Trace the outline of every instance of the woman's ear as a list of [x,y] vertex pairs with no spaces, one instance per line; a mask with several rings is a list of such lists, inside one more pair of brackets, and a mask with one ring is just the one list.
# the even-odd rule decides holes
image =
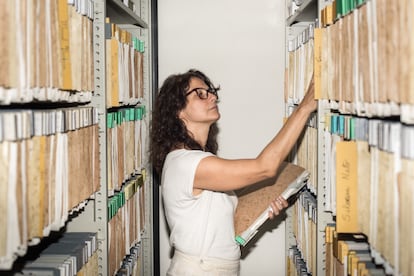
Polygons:
[[188,117],[186,116],[186,112],[183,110],[185,109],[181,110],[178,113],[178,119],[181,120],[184,125],[186,125],[186,122],[188,122]]

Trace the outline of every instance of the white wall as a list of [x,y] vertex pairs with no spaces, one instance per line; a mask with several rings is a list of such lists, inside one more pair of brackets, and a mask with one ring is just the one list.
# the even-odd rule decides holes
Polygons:
[[[219,138],[220,148],[219,155],[226,158],[255,157],[281,127],[284,113],[283,94],[284,66],[284,1],[274,0],[261,0],[257,1],[245,0],[176,0],[172,1],[160,0],[158,4],[159,50],[159,75],[160,85],[169,74],[187,71],[190,67],[199,69],[208,75],[215,84],[221,86],[219,107],[222,116],[219,122],[220,131]],[[271,222],[278,225],[253,242],[248,254],[242,259],[241,276],[260,275],[285,275],[285,259],[284,222]],[[165,223],[161,206],[160,227],[161,275],[165,275],[170,259],[170,251]]]

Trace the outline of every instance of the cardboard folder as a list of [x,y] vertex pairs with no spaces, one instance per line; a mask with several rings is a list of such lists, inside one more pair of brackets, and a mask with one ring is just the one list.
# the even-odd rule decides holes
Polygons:
[[[245,245],[255,233],[248,237],[244,237],[243,233],[251,228],[263,214],[266,214],[271,202],[284,192],[293,183],[300,183],[300,189],[304,186],[309,175],[305,169],[299,166],[287,162],[283,162],[279,169],[276,177],[270,181],[263,182],[247,187],[236,192],[238,196],[238,205],[235,214],[235,227],[236,239],[241,245]],[[264,216],[264,220],[261,224],[268,218]]]

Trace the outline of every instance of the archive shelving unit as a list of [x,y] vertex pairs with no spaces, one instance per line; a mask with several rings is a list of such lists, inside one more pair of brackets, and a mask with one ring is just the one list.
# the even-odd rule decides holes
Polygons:
[[[319,171],[321,167],[318,160],[321,160],[320,151],[316,152],[316,148],[320,149],[319,139],[317,139],[315,129],[319,129],[317,124],[320,120],[320,113],[316,112],[309,120],[302,136],[299,141],[307,141],[307,146],[315,149],[311,162],[315,162],[315,164],[310,164],[304,160],[300,156],[299,152],[305,150],[300,148],[300,144],[305,142],[298,142],[294,148],[289,158],[291,162],[295,163],[312,173],[310,178],[307,187],[287,211],[286,228],[286,258],[287,270],[286,275],[297,275],[295,271],[297,266],[306,271],[310,275],[324,275],[325,265],[325,258],[324,225],[332,220],[332,217],[321,211],[320,205],[324,202],[318,199],[323,197],[323,191],[321,188],[319,176],[324,174]],[[309,69],[313,67],[312,64],[305,65],[304,63],[298,64],[297,57],[292,55],[296,50],[306,48],[302,53],[302,57],[311,54],[313,58],[313,33],[318,15],[318,0],[305,0],[303,1],[286,1],[285,21],[286,31],[286,64],[285,79],[298,77],[304,81],[296,79],[293,85],[291,81],[285,82],[285,116],[288,117],[300,101],[303,96],[304,91],[311,75]],[[297,218],[301,214],[309,212],[309,220],[306,227],[313,228],[314,237],[306,242],[301,240],[299,227],[298,223],[306,223]],[[294,264],[291,257],[297,255]],[[295,71],[302,72],[294,77]],[[308,130],[312,130],[313,134]]]
[[[112,195],[108,188],[108,181],[107,162],[108,158],[107,141],[107,118],[109,106],[107,106],[108,88],[105,82],[110,76],[106,76],[106,40],[111,38],[111,31],[106,18],[144,42],[145,48],[143,55],[144,60],[143,67],[143,97],[139,98],[136,104],[145,106],[146,115],[143,119],[143,137],[148,136],[149,114],[152,103],[152,79],[151,26],[151,1],[147,0],[135,1],[136,11],[128,7],[120,0],[103,0],[94,2],[94,54],[95,66],[94,70],[95,82],[95,95],[91,104],[99,108],[100,144],[101,174],[101,188],[95,195],[95,200],[88,205],[88,209],[69,225],[69,230],[78,231],[85,228],[92,217],[96,220],[93,224],[89,224],[90,230],[97,231],[100,245],[98,250],[100,275],[109,275],[108,265],[109,261],[108,242],[109,237],[108,228],[108,198]],[[153,275],[153,250],[152,177],[152,172],[147,157],[143,156],[143,173],[145,178],[144,183],[145,203],[144,227],[141,231],[140,251],[141,275]],[[149,146],[145,144],[143,148],[145,156]],[[129,172],[135,174],[141,174],[141,171]],[[121,104],[118,108],[122,108]]]
[[[94,184],[96,189],[76,203],[74,208],[63,214],[61,227],[52,231],[65,232],[92,232],[97,234],[97,275],[108,275],[121,268],[120,262],[110,269],[110,238],[116,232],[110,229],[109,222],[116,212],[125,204],[126,184],[134,183],[128,186],[129,194],[140,193],[140,205],[136,204],[134,208],[145,210],[141,215],[141,219],[137,239],[129,244],[135,244],[138,254],[138,272],[142,275],[153,275],[153,223],[152,170],[147,157],[150,113],[152,105],[153,72],[151,9],[151,0],[124,1],[120,0],[95,0],[73,1],[60,0],[50,2],[56,7],[46,12],[57,13],[66,9],[58,10],[58,5],[76,6],[77,11],[91,21],[90,37],[80,31],[79,36],[84,42],[90,40],[90,44],[84,47],[90,47],[90,73],[82,73],[90,77],[91,91],[76,94],[71,87],[56,87],[57,91],[62,88],[64,97],[60,99],[46,94],[49,98],[43,97],[43,87],[38,87],[34,96],[13,97],[16,87],[10,87],[0,82],[1,93],[0,102],[1,128],[6,127],[2,119],[10,112],[46,110],[53,112],[57,110],[69,108],[90,108],[90,116],[93,120],[93,125],[97,126],[97,139],[91,147],[97,150],[97,155],[90,161],[94,164],[99,163],[99,175],[86,181]],[[137,92],[133,96],[114,105],[107,105],[112,92],[107,80],[113,77],[108,74],[109,68],[108,61],[107,43],[113,35],[111,24],[115,24],[127,37],[131,53],[136,53],[140,60],[140,64],[136,66],[137,70],[132,72],[140,75],[139,83],[123,88],[128,93],[132,86]],[[123,115],[119,122],[139,121],[139,145],[140,156],[133,156],[137,164],[132,170],[127,172],[125,178],[113,188],[109,187],[110,172],[108,172],[109,161],[112,156],[109,148],[108,132],[111,114]],[[18,273],[24,266],[26,251],[20,247],[14,255],[0,256],[0,272]],[[16,12],[26,12],[25,7],[20,1],[8,1],[6,5],[13,4]],[[30,59],[26,64],[19,59],[22,71],[29,72]],[[21,242],[30,249],[32,244],[38,243],[39,239],[27,240]],[[12,68],[8,60],[3,58],[0,62],[2,68]],[[8,137],[2,129],[0,142],[7,141]],[[31,139],[35,134],[29,133],[17,139]],[[14,34],[20,39],[24,38],[19,28]],[[64,40],[68,39],[65,27],[61,30]],[[17,269],[13,267],[17,259],[23,265]],[[40,4],[29,1],[27,8]],[[17,25],[26,33],[25,25]],[[25,91],[26,87],[17,87],[17,90]],[[112,205],[115,200],[117,205],[115,212]],[[44,57],[48,60],[42,62],[53,59],[52,55]],[[117,37],[121,45],[124,38]],[[42,35],[42,30],[32,35]],[[31,20],[43,20],[34,16]],[[2,182],[0,187],[5,188],[6,183]],[[39,240],[48,239],[47,234]],[[58,16],[68,16],[64,12]],[[79,76],[82,72],[72,72]],[[8,9],[4,7],[3,12],[7,13]],[[28,38],[31,33],[27,30]],[[47,85],[46,90],[52,88]],[[123,199],[120,204],[118,198]],[[9,33],[9,28],[4,34]],[[33,121],[37,118],[33,115]],[[122,258],[126,253],[122,253]]]
[[[363,256],[376,265],[378,275],[409,275],[413,272],[412,262],[414,254],[413,241],[407,231],[412,225],[413,204],[408,195],[412,194],[410,172],[408,168],[414,159],[413,149],[409,141],[413,136],[413,66],[414,42],[408,34],[412,32],[412,19],[409,15],[414,6],[411,0],[396,2],[392,5],[385,1],[376,0],[356,1],[340,1],[305,0],[301,1],[287,1],[286,39],[287,55],[287,79],[293,67],[301,77],[304,64],[291,63],[288,55],[309,41],[313,42],[312,63],[318,107],[316,115],[308,125],[317,127],[317,139],[313,146],[316,152],[308,169],[316,168],[315,188],[309,187],[317,202],[315,214],[316,230],[311,263],[305,258],[303,267],[308,275],[332,275],[333,261],[342,262],[332,251],[332,240],[339,239],[338,233],[353,234],[361,239],[358,243],[367,245]],[[286,110],[287,116],[300,100],[305,85],[293,87],[290,79],[286,85]],[[301,246],[295,228],[294,211],[290,210],[287,225],[287,255],[292,246]],[[340,162],[355,165],[346,167],[353,172],[343,171]],[[291,158],[297,162],[300,144]],[[295,275],[288,263],[288,275]],[[342,190],[343,186],[347,188],[346,200]],[[345,146],[350,145],[349,152],[343,152]],[[297,3],[293,13],[289,7]],[[352,254],[345,253],[347,258],[354,258]],[[350,218],[344,219],[345,210]],[[298,256],[307,255],[299,250]],[[363,165],[368,171],[361,171]],[[368,176],[361,181],[363,175]]]

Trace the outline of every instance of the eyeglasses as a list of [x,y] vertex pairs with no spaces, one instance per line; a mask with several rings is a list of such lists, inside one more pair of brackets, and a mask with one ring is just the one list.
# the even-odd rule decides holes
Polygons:
[[186,93],[186,97],[187,96],[192,93],[195,92],[199,98],[203,100],[208,98],[208,95],[209,93],[215,96],[218,101],[218,92],[217,94],[218,89],[214,88],[195,88]]

